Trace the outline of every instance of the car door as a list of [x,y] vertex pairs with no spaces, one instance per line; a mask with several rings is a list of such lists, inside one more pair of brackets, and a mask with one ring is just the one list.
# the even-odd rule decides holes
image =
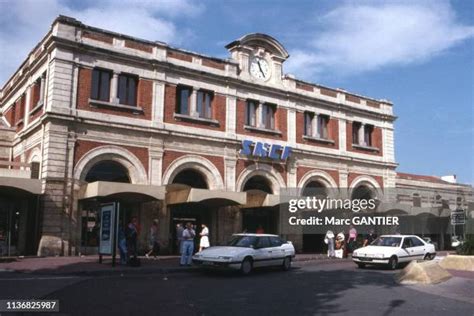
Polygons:
[[417,255],[413,246],[412,239],[409,237],[405,237],[402,244],[402,251],[403,255],[399,257],[401,258],[399,260],[400,262],[404,261],[403,262],[414,260],[417,259]]
[[266,266],[271,264],[270,249],[270,242],[269,237],[264,236],[262,237],[257,237],[257,238],[254,249],[254,255],[253,259],[254,261],[253,263],[254,267],[259,267]]
[[269,253],[269,257],[272,259],[271,262],[272,265],[279,265],[283,264],[283,261],[285,257],[286,256],[284,247],[282,246],[283,244],[282,240],[278,237],[274,236],[275,237],[269,237],[270,243]]
[[418,239],[420,238],[416,237],[410,237],[410,238],[412,241],[412,247],[413,245],[414,252],[416,255],[416,259],[424,259],[424,258],[426,251],[426,246],[424,242]]

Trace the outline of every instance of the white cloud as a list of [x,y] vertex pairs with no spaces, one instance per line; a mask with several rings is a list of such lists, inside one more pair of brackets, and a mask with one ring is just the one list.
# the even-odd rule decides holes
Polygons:
[[13,74],[36,44],[47,32],[53,20],[60,14],[73,17],[86,24],[149,40],[157,40],[177,45],[189,38],[190,30],[179,30],[175,23],[176,19],[199,15],[203,10],[203,6],[194,4],[191,0],[158,0],[86,1],[82,3],[74,3],[61,0],[14,0],[10,1],[0,0],[0,86]]
[[463,41],[474,36],[474,26],[465,26],[457,22],[455,13],[448,2],[439,1],[425,2],[401,2],[391,3],[379,2],[347,3],[331,11],[317,20],[317,27],[307,33],[307,47],[297,48],[291,52],[291,56],[286,65],[288,70],[306,77],[317,77],[320,72],[336,72],[340,74],[355,74],[378,69],[384,66],[406,64],[425,61]]

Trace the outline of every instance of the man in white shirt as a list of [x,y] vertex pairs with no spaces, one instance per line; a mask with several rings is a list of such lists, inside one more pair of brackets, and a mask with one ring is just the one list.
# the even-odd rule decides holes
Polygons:
[[186,265],[191,266],[192,261],[192,257],[194,249],[194,243],[195,231],[192,226],[192,225],[189,221],[186,225],[186,229],[183,231],[182,248],[182,252],[180,261],[180,265],[182,266]]

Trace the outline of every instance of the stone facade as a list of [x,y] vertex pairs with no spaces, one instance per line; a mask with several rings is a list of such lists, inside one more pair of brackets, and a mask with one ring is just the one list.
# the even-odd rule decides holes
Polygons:
[[[102,161],[113,161],[125,168],[131,183],[160,186],[170,185],[183,170],[194,170],[203,176],[208,190],[242,192],[251,177],[260,176],[267,179],[274,195],[284,188],[304,187],[311,181],[317,181],[348,196],[353,188],[362,184],[380,191],[413,182],[397,176],[394,149],[394,116],[392,103],[301,81],[282,73],[282,65],[289,55],[279,42],[264,34],[251,34],[229,44],[230,59],[219,59],[173,48],[161,43],[147,41],[87,26],[72,18],[58,17],[49,32],[1,90],[0,108],[1,118],[7,129],[15,132],[10,141],[0,143],[1,159],[24,162],[39,161],[42,184],[39,255],[70,255],[82,252],[85,204],[80,200],[80,190],[93,167]],[[139,216],[143,226],[142,242],[146,244],[146,228],[154,217],[160,219],[160,233],[165,249],[172,248],[173,214],[182,214],[164,201],[138,202],[130,207],[130,212]],[[245,219],[240,207],[233,205],[214,205],[205,210],[213,243],[224,243],[230,234],[242,230]],[[245,139],[292,147],[291,157],[284,162],[239,155],[241,143]],[[136,105],[119,104],[117,94],[119,74],[126,74],[137,78]],[[91,99],[94,69],[106,69],[110,74],[110,98],[99,101]],[[212,92],[211,115],[205,118],[198,116],[196,100],[199,90]],[[188,114],[177,113],[178,90],[180,86],[189,87],[191,95]],[[317,129],[316,117],[327,121],[325,135],[305,135],[305,120],[307,114],[313,117],[312,128]],[[439,190],[449,191],[450,203],[460,191],[466,202],[472,201],[472,187],[450,185]],[[268,72],[263,79],[254,77],[250,69],[256,59],[268,64]],[[274,112],[272,129],[262,125],[264,104],[270,104]],[[256,126],[248,125],[247,100],[252,100],[259,104],[255,114]],[[432,192],[433,188],[421,181],[420,188]],[[302,249],[301,240],[295,240],[298,249]],[[368,125],[368,141],[363,131]],[[366,140],[357,144],[354,137]]]

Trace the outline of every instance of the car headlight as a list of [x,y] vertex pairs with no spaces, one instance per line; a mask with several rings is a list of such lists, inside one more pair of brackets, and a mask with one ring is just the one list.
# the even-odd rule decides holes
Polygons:
[[384,258],[384,254],[374,254],[373,256],[374,258],[383,259]]
[[218,259],[225,260],[230,260],[233,258],[230,256],[219,256]]
[[201,254],[200,253],[196,253],[194,256],[194,257],[199,258],[201,257]]

